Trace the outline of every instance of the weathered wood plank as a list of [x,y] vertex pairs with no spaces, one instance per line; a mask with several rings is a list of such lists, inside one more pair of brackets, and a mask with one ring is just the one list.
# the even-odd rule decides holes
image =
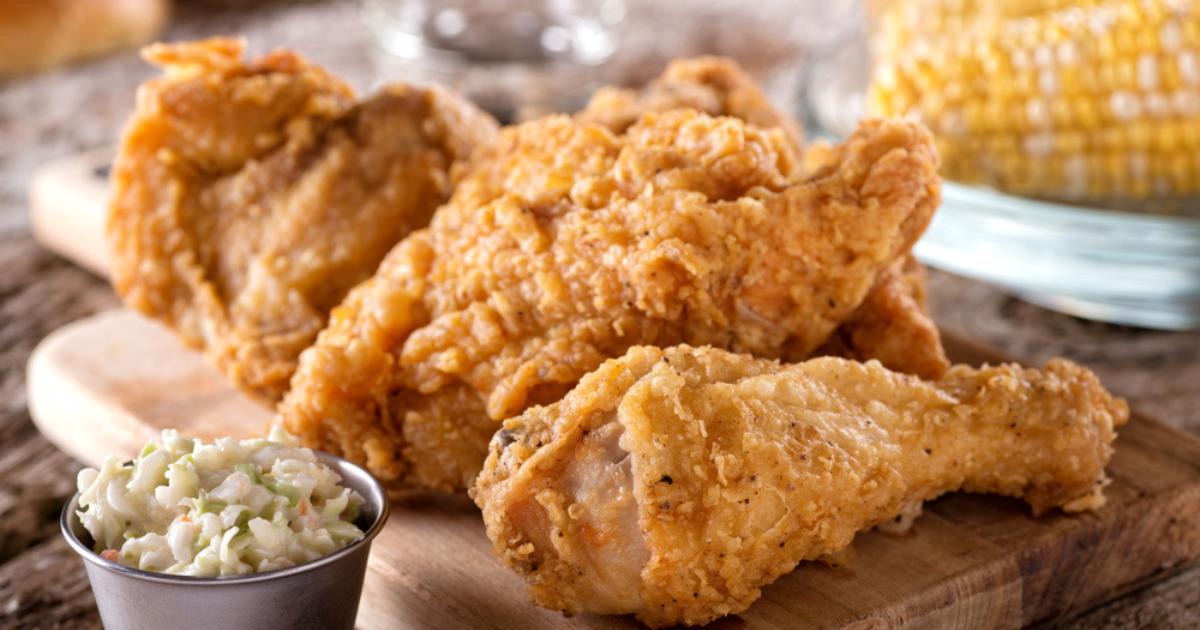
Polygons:
[[81,466],[30,428],[17,441],[6,443],[0,454],[0,528],[0,564],[35,544],[58,535],[57,519],[63,505],[75,489],[74,474]]
[[45,336],[67,322],[116,305],[118,301],[106,283],[44,250],[29,237],[0,238],[0,445],[22,430],[27,421],[24,374],[26,361],[36,344]]
[[100,620],[81,560],[61,537],[55,537],[29,549],[14,559],[0,566],[0,628],[100,628]]
[[1046,625],[1054,630],[1128,630],[1141,628],[1161,630],[1200,628],[1200,565],[1193,565],[1171,578],[1160,581],[1096,607],[1076,617]]
[[73,491],[73,476],[79,465],[43,439],[32,426],[28,417],[25,383],[25,366],[30,353],[42,338],[66,322],[116,304],[117,300],[104,282],[47,252],[28,237],[0,239],[0,563],[49,537],[57,536],[57,513],[66,497]]

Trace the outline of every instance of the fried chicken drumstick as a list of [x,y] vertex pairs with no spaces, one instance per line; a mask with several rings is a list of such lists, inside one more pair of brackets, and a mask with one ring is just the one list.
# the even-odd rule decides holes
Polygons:
[[312,343],[330,312],[350,288],[373,273],[381,259],[404,235],[426,225],[435,208],[448,198],[457,169],[479,147],[495,139],[496,122],[468,102],[444,90],[393,85],[358,103],[348,85],[290,51],[276,51],[248,64],[242,60],[243,44],[235,39],[149,46],[143,56],[166,69],[165,76],[145,83],[138,92],[137,108],[125,131],[112,176],[114,190],[108,227],[113,256],[113,284],[128,306],[168,324],[189,345],[203,349],[210,360],[240,386],[273,401],[283,394],[301,351]]
[[841,160],[804,181],[794,181],[795,153],[783,131],[759,129],[734,118],[713,118],[688,109],[648,115],[621,135],[558,115],[504,130],[501,140],[479,160],[427,228],[413,234],[388,255],[377,274],[350,293],[314,346],[307,350],[280,410],[285,426],[308,444],[362,462],[383,480],[448,489],[466,488],[479,470],[498,422],[533,405],[557,400],[583,375],[634,345],[709,344],[768,357],[813,352],[860,304],[883,273],[910,248],[928,222],[938,201],[937,159],[928,132],[916,124],[899,120],[869,121],[841,147]]
[[1052,360],[1042,371],[1006,365],[976,369],[958,365],[932,383],[886,370],[877,362],[860,363],[828,356],[789,366],[714,349],[682,346],[666,349],[639,346],[588,375],[561,402],[531,409],[503,424],[472,493],[482,511],[497,555],[530,581],[533,598],[544,607],[575,613],[635,614],[648,625],[699,624],[746,609],[759,595],[760,589],[796,566],[847,547],[857,532],[884,522],[948,491],[963,490],[1021,497],[1038,513],[1057,507],[1070,511],[1099,508],[1115,430],[1129,416],[1125,403],[1106,392],[1092,373],[1066,360]]

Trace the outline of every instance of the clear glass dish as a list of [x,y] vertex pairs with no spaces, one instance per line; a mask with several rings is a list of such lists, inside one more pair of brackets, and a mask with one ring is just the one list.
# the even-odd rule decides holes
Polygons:
[[638,86],[657,76],[671,59],[709,54],[731,57],[762,84],[775,102],[795,110],[799,90],[797,62],[813,50],[829,48],[865,19],[860,0],[827,0],[797,3],[792,0],[672,0],[509,0],[503,3],[472,0],[360,0],[365,20],[383,53],[374,57],[378,78],[420,83],[437,82],[453,87],[507,123],[554,111],[573,111],[583,106],[597,87],[608,84]]
[[362,0],[363,17],[386,55],[376,58],[382,77],[400,77],[412,83],[439,83],[451,86],[506,122],[525,116],[552,111],[572,111],[581,106],[598,84],[600,66],[616,51],[617,26],[624,16],[624,0],[516,0],[506,3],[485,3],[472,0]]
[[[927,265],[994,284],[1033,303],[1084,318],[1161,329],[1200,329],[1200,218],[1145,214],[1054,203],[1013,196],[988,188],[945,182],[942,206],[914,252]],[[857,36],[813,59],[804,69],[802,113],[810,137],[840,138],[852,131],[862,115],[869,63],[865,36]]]

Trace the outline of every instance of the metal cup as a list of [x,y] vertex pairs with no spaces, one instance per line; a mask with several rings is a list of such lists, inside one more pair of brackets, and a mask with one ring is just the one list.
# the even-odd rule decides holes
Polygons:
[[386,522],[389,512],[387,496],[380,483],[361,467],[337,457],[318,452],[318,458],[341,475],[343,484],[365,497],[356,524],[366,533],[363,538],[331,554],[297,566],[241,576],[209,578],[170,575],[139,570],[103,558],[92,551],[93,541],[77,516],[78,493],[64,506],[60,521],[62,532],[70,545],[85,561],[85,566],[104,626],[110,630],[167,628],[179,630],[311,628],[318,629],[350,629],[354,627],[371,543]]

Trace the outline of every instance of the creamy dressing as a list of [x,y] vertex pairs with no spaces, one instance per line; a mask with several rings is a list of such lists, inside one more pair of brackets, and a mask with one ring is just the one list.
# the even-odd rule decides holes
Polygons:
[[300,447],[294,437],[276,427],[266,439],[237,440],[224,437],[210,443],[183,437],[171,429],[150,441],[132,463],[110,455],[99,470],[87,467],[78,474],[79,519],[95,540],[95,551],[108,559],[142,570],[182,575],[212,577],[261,572],[293,566],[325,556],[363,537],[363,532],[352,523],[363,500],[356,492],[340,485],[340,475],[319,461],[310,449]]

